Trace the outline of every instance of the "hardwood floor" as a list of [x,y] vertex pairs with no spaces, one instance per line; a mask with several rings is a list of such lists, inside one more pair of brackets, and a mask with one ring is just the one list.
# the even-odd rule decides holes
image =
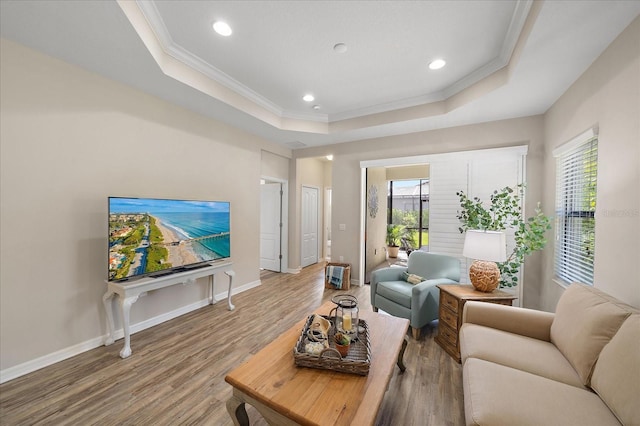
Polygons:
[[[138,333],[132,336],[133,355],[124,360],[119,358],[122,340],[108,347],[98,348],[0,385],[0,425],[94,425],[150,424],[233,425],[224,405],[231,394],[231,387],[223,380],[226,374],[311,311],[336,294],[335,290],[324,291],[323,263],[305,268],[297,275],[264,272],[261,276],[262,285],[233,297],[236,310],[228,312],[225,302],[205,307]],[[423,329],[423,336],[418,342],[410,337],[405,356],[406,373],[396,371],[390,383],[375,425],[464,425],[461,367],[434,342],[436,328],[430,325]],[[358,298],[361,309],[371,309],[368,286],[352,286],[349,292]],[[267,424],[252,407],[247,407],[252,426]]]

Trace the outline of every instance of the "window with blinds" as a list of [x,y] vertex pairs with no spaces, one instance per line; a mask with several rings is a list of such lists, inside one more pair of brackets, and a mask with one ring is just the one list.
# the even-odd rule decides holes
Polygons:
[[598,138],[591,129],[553,152],[557,160],[556,177],[556,234],[555,257],[555,274],[558,279],[567,283],[578,282],[593,285],[595,244],[595,217],[597,186],[597,154]]

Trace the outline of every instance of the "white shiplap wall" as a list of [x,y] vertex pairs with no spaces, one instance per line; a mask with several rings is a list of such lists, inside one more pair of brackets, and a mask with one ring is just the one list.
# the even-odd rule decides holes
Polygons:
[[[462,281],[468,283],[468,269],[473,260],[461,256],[465,237],[458,230],[460,224],[456,216],[460,208],[459,198],[455,193],[462,190],[471,198],[478,197],[488,204],[490,197],[494,190],[498,190],[508,186],[513,187],[522,182],[524,174],[524,157],[527,150],[521,151],[509,149],[504,151],[492,149],[490,153],[479,151],[473,155],[463,153],[431,163],[430,186],[430,225],[429,246],[431,252],[446,254],[459,258],[464,271]],[[507,251],[512,250],[514,242],[512,232],[507,231]]]
[[[429,221],[429,252],[450,255],[459,258],[464,268],[466,260],[462,255],[464,240],[464,235],[459,232],[460,223],[456,216],[460,206],[459,199],[455,192],[463,190],[467,193],[468,183],[468,161],[459,161],[455,160],[432,163],[430,167]],[[468,274],[466,274],[466,282],[468,282]]]

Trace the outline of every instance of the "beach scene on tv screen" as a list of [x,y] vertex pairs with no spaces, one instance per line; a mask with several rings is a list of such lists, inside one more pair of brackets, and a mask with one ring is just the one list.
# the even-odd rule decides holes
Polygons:
[[109,280],[119,280],[200,263],[230,257],[230,215],[228,202],[196,201],[130,198],[113,198],[109,199]]

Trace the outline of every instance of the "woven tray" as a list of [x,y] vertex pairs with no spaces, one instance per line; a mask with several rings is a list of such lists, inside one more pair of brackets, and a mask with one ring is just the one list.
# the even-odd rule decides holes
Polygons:
[[[307,367],[330,370],[361,375],[367,375],[371,364],[371,352],[369,332],[369,328],[367,322],[361,319],[359,321],[360,330],[357,341],[352,341],[346,358],[341,356],[335,347],[334,338],[335,328],[331,327],[329,334],[329,342],[330,348],[325,349],[318,355],[306,353],[304,349],[308,341],[307,332],[313,319],[313,315],[308,317],[300,336],[293,350],[295,362],[297,366]],[[323,318],[330,319],[329,317],[323,315]]]

